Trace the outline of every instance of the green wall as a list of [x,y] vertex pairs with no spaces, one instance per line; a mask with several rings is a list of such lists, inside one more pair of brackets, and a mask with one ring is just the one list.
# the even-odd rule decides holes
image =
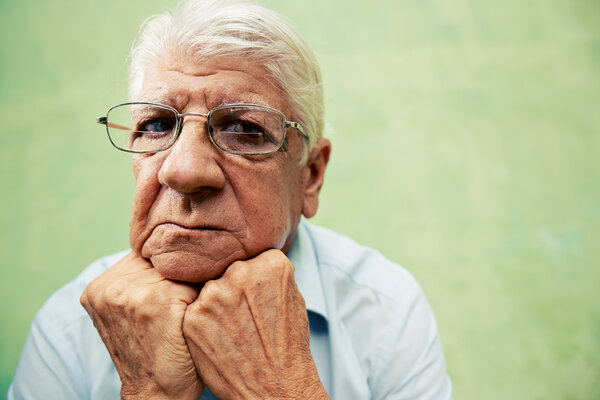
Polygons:
[[[334,148],[317,221],[374,247],[411,270],[423,286],[437,315],[456,399],[600,399],[600,3],[596,0],[455,0],[287,1],[265,0],[261,2],[281,12],[306,36],[322,63],[325,81],[327,116]],[[128,156],[113,151],[95,117],[125,98],[128,50],[144,17],[172,6],[174,1],[138,0],[68,1],[0,0],[0,321],[0,398],[7,392],[32,316],[48,296],[97,257],[126,248],[129,211],[133,185]]]

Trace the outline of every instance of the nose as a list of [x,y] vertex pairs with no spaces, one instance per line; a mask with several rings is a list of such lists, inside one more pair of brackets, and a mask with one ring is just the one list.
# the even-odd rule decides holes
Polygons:
[[158,173],[158,178],[160,183],[182,193],[189,194],[206,189],[221,189],[225,186],[226,178],[217,159],[224,157],[219,150],[211,143],[206,131],[205,121],[195,119],[186,121],[175,144],[170,149],[166,150],[167,154]]

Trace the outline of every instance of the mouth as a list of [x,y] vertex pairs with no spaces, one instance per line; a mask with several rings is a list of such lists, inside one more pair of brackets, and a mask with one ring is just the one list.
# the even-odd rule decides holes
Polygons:
[[215,226],[208,225],[192,226],[187,226],[172,222],[164,222],[166,223],[161,223],[155,226],[154,229],[161,228],[167,230],[181,231],[202,232],[221,232],[226,230],[222,228]]

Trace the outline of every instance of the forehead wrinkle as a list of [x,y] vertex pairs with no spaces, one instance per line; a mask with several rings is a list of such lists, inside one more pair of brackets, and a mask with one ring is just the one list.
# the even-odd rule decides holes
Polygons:
[[220,95],[218,101],[217,105],[232,104],[258,104],[273,107],[275,106],[264,100],[264,96],[252,90],[245,90],[237,93],[225,93]]
[[[208,71],[194,72],[186,70],[184,67],[179,67],[175,68],[168,68],[163,71],[167,72],[171,72],[179,74],[181,74],[192,77],[205,77],[217,74],[219,72],[217,71],[212,71],[214,70]],[[177,69],[180,68],[182,69]]]
[[190,99],[189,93],[178,91],[177,92],[170,90],[167,85],[163,85],[156,91],[152,90],[143,92],[140,97],[140,101],[163,104],[168,105],[177,109],[178,109],[188,103]]
[[[139,101],[153,103],[163,104],[173,107],[181,113],[186,112],[207,112],[218,106],[232,104],[263,105],[279,110],[283,112],[281,104],[273,104],[265,99],[261,94],[251,90],[247,90],[240,92],[228,91],[224,93],[220,90],[212,90],[205,88],[199,93],[182,92],[178,93],[169,93],[168,89],[165,88],[158,93],[150,93],[141,97]],[[203,109],[198,109],[192,98],[199,96],[202,100]]]
[[[255,71],[244,68],[247,64],[239,65],[224,65],[208,63],[203,65],[197,65],[198,69],[183,64],[173,63],[161,63],[149,68],[149,75],[145,76],[154,82],[140,93],[145,101],[169,105],[181,112],[206,112],[220,105],[236,103],[265,105],[279,110],[286,114],[288,105],[285,96],[281,102],[279,90],[270,80],[261,80],[256,77]],[[233,85],[228,84],[230,76],[233,80]],[[244,75],[240,81],[239,73]]]

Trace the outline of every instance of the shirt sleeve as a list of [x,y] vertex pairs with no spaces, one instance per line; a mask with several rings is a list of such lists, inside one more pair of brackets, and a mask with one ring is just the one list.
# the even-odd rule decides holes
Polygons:
[[448,400],[452,398],[452,385],[447,373],[441,344],[436,321],[432,311],[420,287],[408,309],[398,311],[398,315],[392,320],[388,326],[380,347],[374,368],[373,379],[371,386],[373,399],[400,400]]
[[[34,319],[17,367],[14,378],[8,392],[8,400],[26,399],[31,400],[54,398],[67,400],[92,398],[90,391],[95,385],[90,379],[106,376],[106,365],[111,366],[109,353],[98,355],[104,348],[98,345],[101,341],[91,321],[79,301],[79,297],[89,282],[121,258],[126,253],[123,252],[98,260],[85,269],[78,277],[54,293],[40,309]],[[106,362],[95,361],[103,357]],[[87,359],[86,365],[82,357]]]
[[62,328],[51,321],[51,316],[44,313],[43,308],[36,316],[33,322],[15,373],[15,377],[8,391],[8,400],[15,400],[26,399],[31,400],[53,398],[69,400],[85,398],[81,385],[85,382],[80,361],[74,349],[63,334]]

